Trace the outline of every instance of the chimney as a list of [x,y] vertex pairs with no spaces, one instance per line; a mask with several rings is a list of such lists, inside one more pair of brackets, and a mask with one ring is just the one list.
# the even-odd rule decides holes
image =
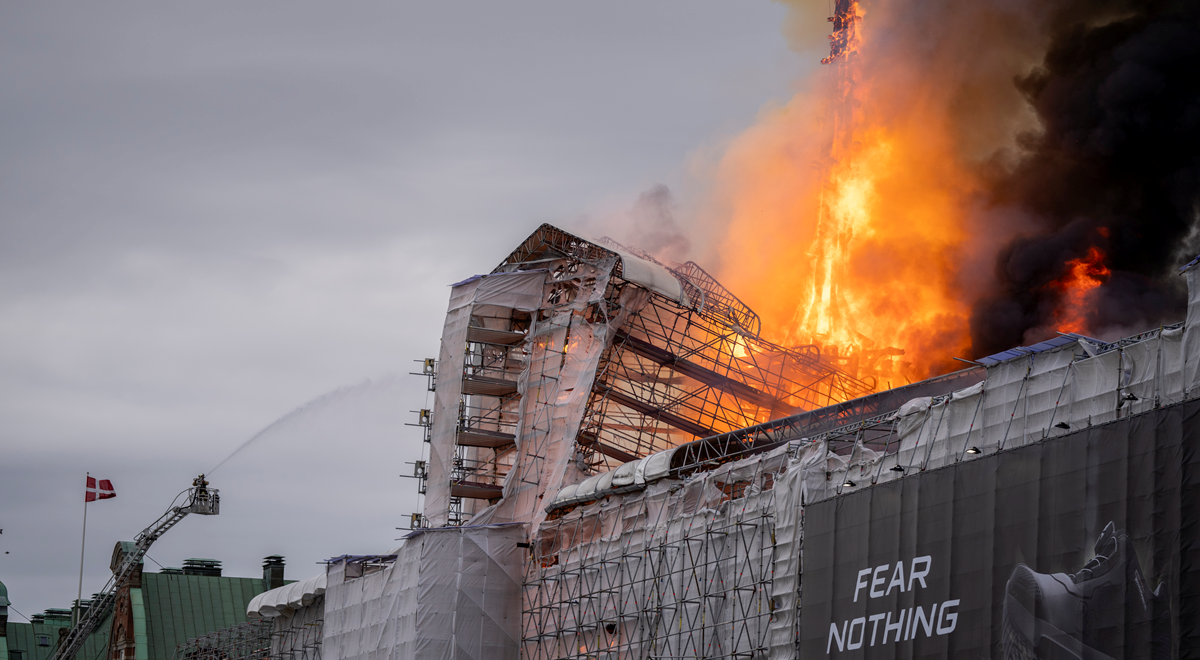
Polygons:
[[264,591],[268,591],[274,589],[284,586],[284,570],[285,564],[284,557],[279,555],[272,555],[264,558],[263,569],[263,579]]
[[222,562],[218,560],[199,558],[184,559],[183,566],[183,573],[186,575],[191,575],[217,577],[221,577],[222,570],[221,566]]
[[7,590],[4,584],[0,581],[0,638],[6,637],[6,627],[8,616],[8,606],[10,603],[7,596]]

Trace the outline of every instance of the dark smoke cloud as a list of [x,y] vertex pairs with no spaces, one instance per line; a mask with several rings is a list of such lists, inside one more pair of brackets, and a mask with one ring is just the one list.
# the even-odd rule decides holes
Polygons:
[[1018,154],[1007,166],[996,165],[992,177],[992,209],[999,215],[1017,212],[1030,218],[1037,230],[1011,241],[997,256],[997,290],[975,305],[971,325],[974,353],[979,356],[1052,336],[1061,293],[1052,285],[1066,274],[1068,261],[1084,257],[1093,246],[1105,251],[1111,275],[1101,287],[1087,318],[1089,330],[1097,335],[1182,319],[1186,302],[1182,279],[1175,275],[1179,266],[1199,249],[1195,231],[1200,205],[1200,1],[1142,2],[1124,1],[1061,2],[1053,19],[1049,49],[1041,66],[1014,81],[1040,120],[1040,131],[1022,137]]

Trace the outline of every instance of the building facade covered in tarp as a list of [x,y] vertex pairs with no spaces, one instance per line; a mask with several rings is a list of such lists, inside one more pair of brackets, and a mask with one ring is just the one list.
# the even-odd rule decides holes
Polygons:
[[695,264],[669,265],[610,241],[589,241],[543,225],[495,270],[453,285],[428,425],[429,458],[420,475],[427,496],[420,529],[387,555],[330,561],[322,606],[324,656],[350,658],[795,658],[802,657],[1187,658],[1199,655],[1194,631],[1200,628],[1198,489],[1200,485],[1200,291],[1192,265],[1185,269],[1192,297],[1186,321],[1108,343],[1075,334],[994,355],[965,370],[886,391],[813,347],[782,348],[759,338],[757,316]]

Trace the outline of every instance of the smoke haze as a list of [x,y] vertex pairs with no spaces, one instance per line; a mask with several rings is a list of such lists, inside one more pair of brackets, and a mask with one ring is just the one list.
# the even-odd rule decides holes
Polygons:
[[[1194,233],[1200,196],[1200,3],[1175,1],[1089,0],[954,2],[947,0],[866,0],[859,5],[861,39],[849,78],[853,108],[849,151],[831,161],[831,105],[847,95],[834,89],[838,65],[816,68],[804,77],[791,101],[764,110],[757,124],[732,140],[715,169],[711,211],[726,225],[717,275],[763,316],[765,332],[779,342],[804,340],[797,321],[811,305],[820,212],[838,217],[840,274],[836,313],[847,319],[842,343],[866,352],[890,343],[906,351],[897,377],[916,379],[955,368],[951,356],[977,357],[1054,336],[1072,305],[1086,332],[1107,339],[1183,317],[1184,291],[1176,270],[1200,249]],[[809,59],[828,54],[828,41],[814,37],[829,7],[825,2],[792,1],[783,29],[793,49]],[[1074,263],[1101,254],[1094,291],[1069,292]]]
[[998,165],[989,180],[991,207],[1025,215],[1036,230],[1008,241],[996,258],[996,289],[975,305],[970,325],[976,355],[1050,337],[1061,294],[1052,284],[1063,279],[1068,262],[1084,257],[1092,247],[1103,251],[1112,274],[1098,289],[1088,312],[1087,326],[1093,334],[1114,335],[1183,318],[1186,295],[1176,269],[1198,249],[1192,233],[1200,199],[1200,12],[1195,2],[1062,2],[1052,21],[1052,40],[1041,65],[1015,80],[1015,87],[1036,112],[1040,130],[1022,133],[1015,159],[1008,166]]

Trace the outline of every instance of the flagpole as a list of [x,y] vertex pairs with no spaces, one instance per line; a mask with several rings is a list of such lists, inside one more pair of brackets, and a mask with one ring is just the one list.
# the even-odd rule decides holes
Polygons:
[[[79,581],[77,600],[73,609],[72,622],[73,628],[78,622],[78,617],[81,606],[82,586],[84,562],[84,550],[86,542],[86,519],[87,505],[86,480],[85,483],[85,503],[83,521],[83,529],[81,545],[81,555]],[[90,471],[86,474],[90,479]]]

